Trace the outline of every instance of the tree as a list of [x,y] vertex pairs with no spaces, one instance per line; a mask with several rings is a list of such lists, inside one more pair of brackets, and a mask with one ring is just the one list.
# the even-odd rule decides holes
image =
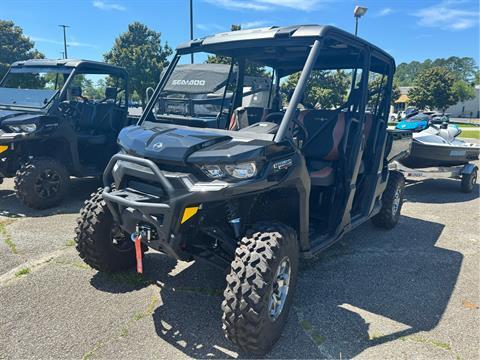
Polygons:
[[[371,93],[375,94],[374,96],[370,96],[369,101],[369,105],[373,106],[372,105],[377,103],[377,95],[376,95],[379,91],[381,87],[385,87],[387,79],[379,75],[380,76],[376,76],[372,78],[374,79],[369,79],[369,84],[368,86],[370,95]],[[392,106],[395,102],[400,96],[401,95],[400,90],[396,82],[394,82],[392,86],[392,90],[390,102]]]
[[[262,66],[251,63],[247,61],[245,69],[245,75],[259,77],[268,76],[266,69]],[[215,64],[226,64],[231,65],[231,59],[230,57],[214,55],[209,55],[207,58],[206,63]],[[231,24],[231,31],[236,31],[241,30],[241,25]]]
[[409,63],[402,63],[397,66],[395,77],[395,81],[401,86],[411,86],[414,82],[416,78],[422,71],[435,67],[441,67],[451,72],[457,80],[461,80],[470,83],[475,80],[476,73],[478,72],[478,67],[477,67],[474,59],[470,57],[460,57],[452,56],[448,58],[440,58],[433,60],[428,59],[423,62],[413,61]]
[[432,67],[421,72],[415,81],[414,86],[409,92],[408,95],[411,103],[421,109],[427,108],[444,110],[449,106],[457,103],[458,97],[454,90],[455,77],[451,72],[442,67]]
[[113,48],[104,55],[105,62],[126,68],[129,75],[130,93],[136,92],[140,97],[143,106],[145,105],[146,91],[147,87],[154,87],[158,81],[162,71],[170,63],[167,59],[172,53],[172,49],[166,44],[162,47],[161,38],[161,33],[157,32],[138,22],[134,22],[128,26],[128,31],[121,34],[115,40]]
[[453,86],[453,90],[455,94],[456,100],[459,102],[463,102],[474,98],[475,96],[475,91],[474,86],[471,85],[462,80],[458,80],[454,82]]
[[44,58],[44,55],[35,49],[34,48],[34,42],[24,35],[21,27],[15,25],[13,21],[0,20],[0,80],[5,75],[11,63],[17,61],[35,58]]
[[[314,70],[307,84],[303,101],[306,103],[322,109],[329,109],[339,107],[346,100],[351,80],[351,75],[342,70],[332,71],[326,71]],[[282,84],[282,92],[286,97],[294,90],[298,82],[300,75],[300,71],[289,76],[286,82]]]

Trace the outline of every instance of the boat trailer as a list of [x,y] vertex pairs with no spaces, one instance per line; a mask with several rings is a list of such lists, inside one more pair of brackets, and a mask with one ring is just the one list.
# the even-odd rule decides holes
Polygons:
[[402,172],[407,181],[433,179],[444,179],[449,178],[461,180],[461,188],[462,192],[469,193],[473,191],[476,185],[478,168],[475,164],[469,163],[462,165],[447,167],[411,168],[405,166],[394,160],[389,166],[390,170],[394,170]]

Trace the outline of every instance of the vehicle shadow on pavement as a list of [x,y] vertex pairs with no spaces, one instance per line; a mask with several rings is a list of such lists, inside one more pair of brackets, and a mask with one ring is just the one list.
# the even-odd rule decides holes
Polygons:
[[472,192],[466,193],[461,192],[460,185],[460,180],[450,179],[428,179],[423,181],[412,181],[408,183],[405,193],[406,200],[411,202],[428,203],[440,204],[447,203],[457,203],[466,202],[477,199],[480,195],[480,185],[476,184]]
[[69,190],[61,204],[55,207],[49,209],[39,210],[29,208],[23,204],[21,202],[16,196],[16,193],[12,186],[7,188],[6,189],[4,184],[0,189],[0,216],[13,218],[28,217],[41,217],[59,214],[71,214],[78,213],[83,205],[84,201],[88,199],[91,193],[95,191],[100,186],[100,182],[95,178],[81,179],[73,178],[71,180]]
[[435,246],[445,226],[438,223],[402,216],[400,222],[393,231],[383,231],[376,229],[368,223],[351,233],[341,242],[323,254],[311,269],[307,269],[301,276],[297,293],[298,313],[312,337],[318,339],[318,344],[324,358],[352,358],[369,348],[395,340],[412,341],[429,341],[422,338],[418,340],[415,334],[434,329],[438,324],[448,304],[458,278],[463,259],[462,253]]
[[[293,307],[282,336],[267,357],[276,358],[352,358],[369,348],[399,339],[404,341],[411,335],[435,328],[443,315],[457,280],[463,257],[460,253],[435,246],[445,226],[441,224],[403,216],[395,231],[381,231],[367,223],[306,265],[300,274]],[[136,274],[122,275],[134,280],[118,283],[113,275],[96,274],[91,281],[93,286],[102,291],[118,293],[134,291],[153,284],[158,286],[160,304],[153,312],[152,318],[158,336],[187,355],[196,358],[220,358],[243,357],[235,346],[224,338],[221,326],[221,305],[225,283],[225,273],[200,262],[194,262],[180,268],[173,259],[156,253],[147,253],[144,264],[146,271],[144,281],[134,281]]]

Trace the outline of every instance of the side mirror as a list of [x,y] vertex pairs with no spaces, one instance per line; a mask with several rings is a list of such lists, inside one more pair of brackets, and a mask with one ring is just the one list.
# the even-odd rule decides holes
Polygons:
[[109,100],[116,100],[118,91],[116,87],[106,87],[105,92],[105,98]]
[[82,92],[81,87],[77,86],[73,86],[71,87],[70,88],[70,95],[73,97],[80,97],[82,96]]

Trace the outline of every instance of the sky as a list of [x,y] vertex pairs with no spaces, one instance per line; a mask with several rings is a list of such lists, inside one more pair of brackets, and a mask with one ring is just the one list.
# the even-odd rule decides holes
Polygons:
[[[472,56],[480,65],[480,0],[472,0],[325,0],[194,0],[194,34],[196,38],[228,30],[232,24],[241,24],[243,29],[279,25],[306,24],[330,24],[348,31],[354,31],[353,9],[357,4],[369,8],[359,23],[359,36],[389,52],[395,58],[397,63],[453,56]],[[63,34],[59,24],[67,24],[68,57],[101,60],[103,56],[112,46],[116,37],[127,29],[129,23],[139,21],[162,34],[162,41],[173,47],[189,38],[189,0],[1,0],[0,20],[11,20],[24,29],[24,33],[34,41],[36,48],[50,58],[61,58],[63,49]]]

